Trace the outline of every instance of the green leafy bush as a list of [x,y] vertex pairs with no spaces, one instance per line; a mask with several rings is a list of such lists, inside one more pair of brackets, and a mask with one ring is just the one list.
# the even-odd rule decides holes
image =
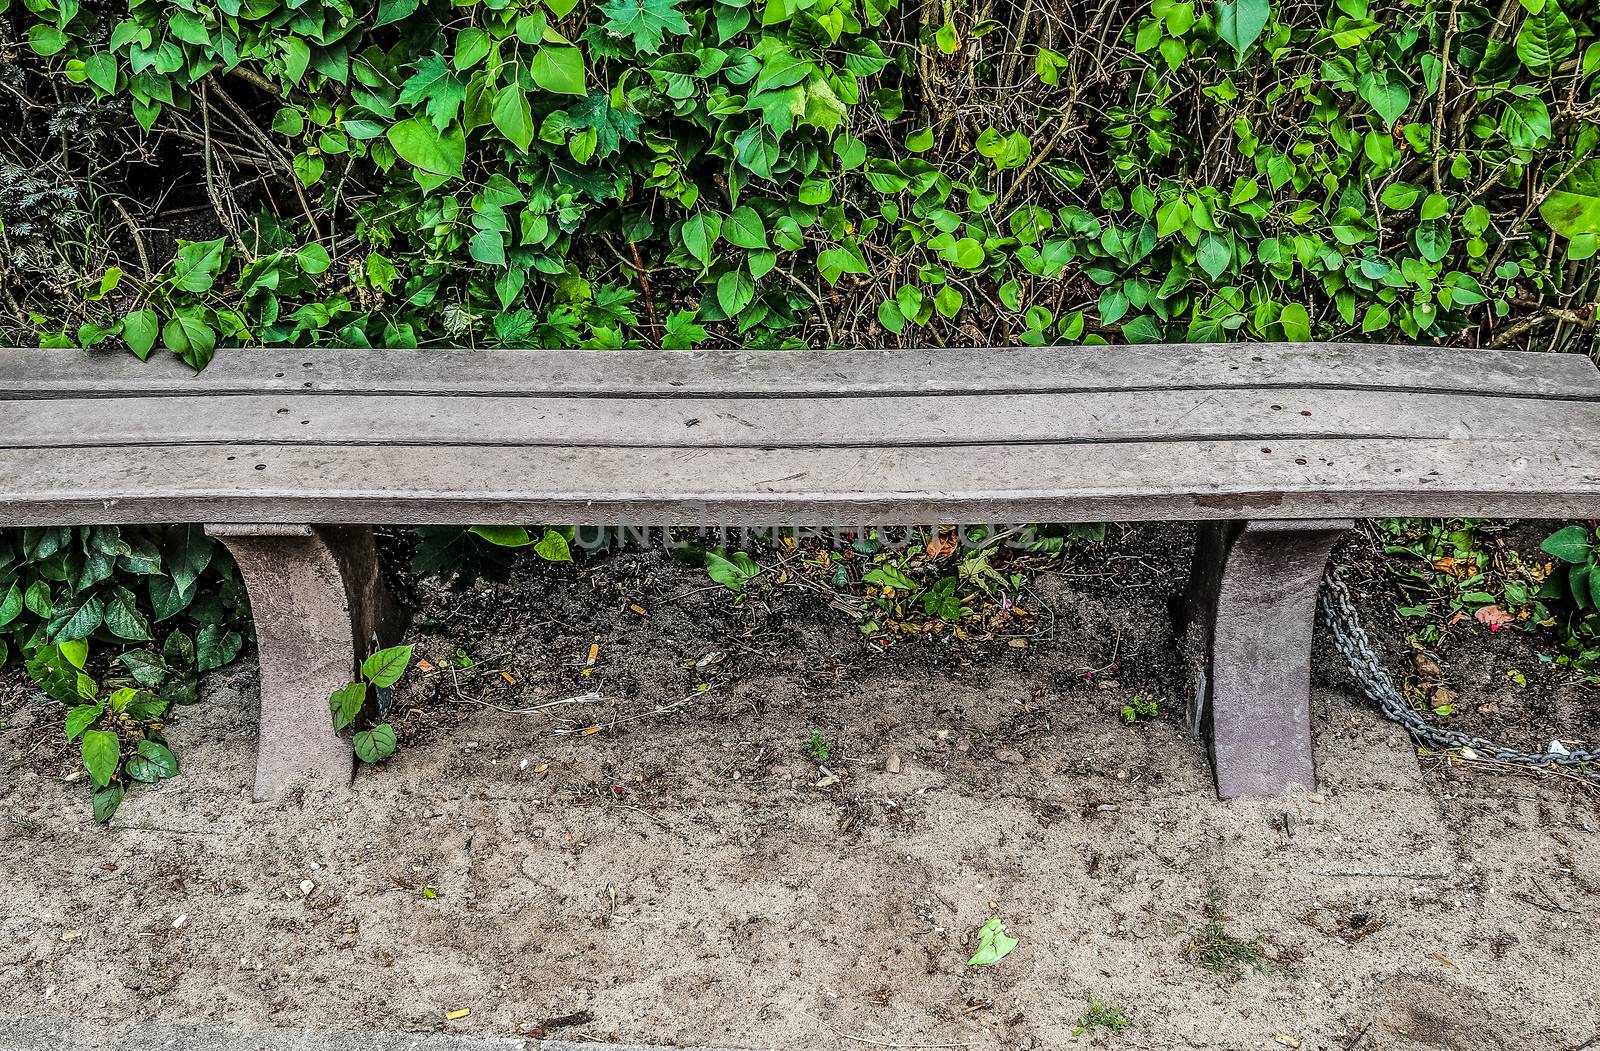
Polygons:
[[177,773],[176,762],[160,737],[159,726],[173,706],[194,702],[196,674],[229,664],[241,651],[248,600],[231,559],[197,526],[123,528],[99,526],[73,529],[61,527],[0,530],[0,665],[14,651],[39,689],[66,708],[64,726],[68,739],[79,741],[82,758],[96,788],[95,813],[107,821],[120,802],[125,781],[154,781]]
[[[217,342],[526,345],[1026,342],[1396,337],[1587,349],[1591,347],[1600,192],[1597,11],[1573,0],[1523,0],[1504,9],[1457,0],[1201,3],[899,6],[895,0],[385,0],[372,11],[341,0],[135,0],[101,5],[28,0],[13,16],[29,42],[28,83],[125,109],[138,141],[185,154],[185,189],[215,230],[140,273],[132,252],[111,250],[133,296],[108,295],[78,323],[41,305],[36,323],[55,342],[122,341],[141,353],[159,344],[200,365]],[[251,172],[254,188],[232,189],[233,170]]]

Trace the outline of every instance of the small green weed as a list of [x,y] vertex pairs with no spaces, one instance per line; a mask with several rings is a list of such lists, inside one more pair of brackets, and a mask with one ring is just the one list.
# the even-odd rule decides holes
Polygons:
[[817,762],[825,762],[830,756],[833,745],[821,732],[814,730],[808,739],[802,746],[803,754]]
[[1123,722],[1128,725],[1132,725],[1142,718],[1155,718],[1158,714],[1158,706],[1156,701],[1137,693],[1129,704],[1121,707],[1120,716]]
[[[329,701],[335,729],[341,731],[356,723],[366,710],[369,688],[386,689],[398,682],[411,663],[414,646],[406,645],[386,648],[375,652],[362,663],[359,678],[332,692]],[[355,733],[352,741],[356,757],[367,763],[378,763],[392,755],[398,745],[394,728],[388,722],[378,722]]]
[[1097,1029],[1104,1029],[1112,1033],[1118,1032],[1132,1024],[1130,1019],[1118,1008],[1111,1006],[1097,997],[1091,996],[1086,1009],[1078,1019],[1072,1033],[1073,1037],[1090,1034]]
[[1242,939],[1228,932],[1224,925],[1226,918],[1214,901],[1207,907],[1205,924],[1193,935],[1184,952],[1185,956],[1197,966],[1234,980],[1240,977],[1242,969],[1246,967],[1262,970],[1266,968],[1266,959],[1260,939]]

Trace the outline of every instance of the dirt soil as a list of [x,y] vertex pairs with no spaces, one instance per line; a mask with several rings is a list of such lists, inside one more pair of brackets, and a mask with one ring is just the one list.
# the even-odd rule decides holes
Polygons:
[[[1600,1001],[1593,930],[1600,921],[1600,798],[1571,781],[1419,760],[1406,737],[1356,696],[1325,637],[1317,640],[1316,739],[1322,791],[1268,801],[1215,801],[1204,748],[1180,729],[1185,687],[1167,606],[1187,573],[1184,531],[1117,530],[1108,544],[1033,580],[1034,633],[968,646],[941,637],[875,651],[823,592],[763,578],[743,600],[656,552],[612,554],[557,568],[525,560],[508,583],[425,590],[412,640],[436,670],[412,675],[390,699],[403,747],[381,770],[363,770],[348,794],[310,786],[270,805],[249,803],[256,697],[253,660],[218,673],[168,733],[186,768],[180,779],[131,793],[111,828],[96,828],[52,711],[13,678],[0,688],[0,846],[7,894],[0,906],[0,1015],[342,1029],[402,1029],[786,1049],[894,1047],[1444,1049],[1600,1047]],[[1541,702],[1514,709],[1526,739],[1600,734],[1595,694],[1535,681]],[[1019,942],[999,964],[969,968],[977,929],[995,916]],[[1073,1034],[1092,997],[1124,1013],[1126,1028]],[[1117,711],[1137,693],[1158,700],[1160,716],[1124,726]],[[830,742],[826,760],[803,752],[814,733]]]

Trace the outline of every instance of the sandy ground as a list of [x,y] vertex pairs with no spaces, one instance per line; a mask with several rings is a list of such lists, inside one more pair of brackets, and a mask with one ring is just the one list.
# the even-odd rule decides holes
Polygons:
[[[1215,801],[1202,745],[1180,733],[1166,573],[1159,568],[1110,593],[1068,576],[1037,582],[1050,630],[979,654],[917,643],[874,655],[827,606],[703,591],[703,575],[629,556],[429,598],[413,639],[442,668],[458,645],[480,655],[475,668],[418,678],[395,699],[405,747],[382,771],[364,770],[349,793],[297,792],[273,805],[248,803],[256,685],[249,658],[209,680],[206,699],[169,728],[186,775],[129,797],[112,828],[98,829],[47,724],[57,714],[16,697],[1,706],[0,848],[7,892],[0,906],[0,1015],[345,1030],[377,1029],[788,1049],[877,1047],[1447,1049],[1599,1047],[1600,805],[1570,782],[1420,766],[1407,739],[1350,694],[1325,640],[1319,642],[1316,723],[1321,792],[1272,801]],[[1209,911],[1265,955],[1230,978],[1196,965]],[[968,968],[975,930],[995,915],[1020,942],[998,965]],[[1130,1026],[1073,1037],[1091,996],[1123,1011]],[[1115,711],[1136,690],[1162,698],[1163,717],[1125,727]],[[801,753],[813,730],[835,742],[824,764]],[[600,700],[511,713],[576,695],[588,689]],[[590,675],[581,667],[592,639],[603,643]]]

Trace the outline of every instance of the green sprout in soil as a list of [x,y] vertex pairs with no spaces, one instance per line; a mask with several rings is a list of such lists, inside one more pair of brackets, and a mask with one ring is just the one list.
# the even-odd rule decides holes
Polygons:
[[1226,917],[1213,902],[1206,910],[1206,922],[1191,939],[1185,950],[1185,956],[1197,966],[1238,981],[1243,968],[1265,969],[1265,954],[1259,938],[1243,939],[1229,933],[1224,925]]
[[820,731],[813,731],[808,739],[802,746],[802,750],[805,755],[817,762],[825,762],[831,754],[832,744]]
[[1132,725],[1142,718],[1155,718],[1158,714],[1158,707],[1155,700],[1147,698],[1141,694],[1136,694],[1130,704],[1122,706],[1120,713],[1122,721],[1128,725]]
[[1120,1009],[1107,1004],[1097,997],[1091,996],[1086,1009],[1079,1018],[1072,1033],[1073,1037],[1093,1033],[1094,1030],[1102,1028],[1114,1034],[1131,1025],[1131,1020],[1124,1015]]

